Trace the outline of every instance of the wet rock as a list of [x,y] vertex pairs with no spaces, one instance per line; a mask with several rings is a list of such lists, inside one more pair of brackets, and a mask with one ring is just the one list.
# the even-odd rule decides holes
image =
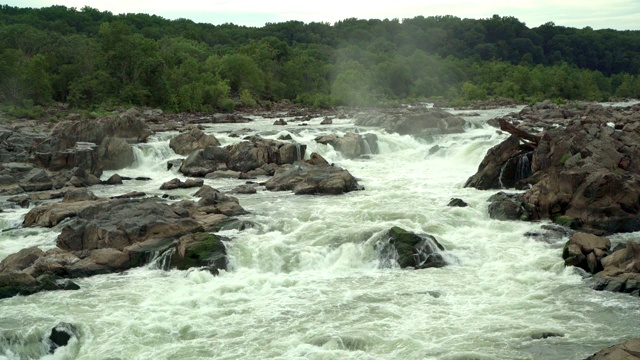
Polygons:
[[409,267],[419,269],[434,267],[442,267],[448,264],[440,253],[445,248],[432,236],[427,234],[419,235],[405,230],[399,227],[393,227],[386,233],[386,237],[382,241],[380,252],[384,256],[389,256],[393,257],[401,268],[405,268]]
[[488,210],[490,218],[498,220],[529,220],[530,215],[526,208],[524,203],[520,200],[518,194],[507,194],[503,192],[499,192],[488,199],[490,203]]
[[590,234],[576,232],[564,246],[562,256],[565,261],[565,266],[576,266],[592,274],[595,274],[603,269],[601,262],[603,258],[609,254],[611,243],[608,238],[603,238]]
[[321,121],[320,125],[329,125],[333,124],[333,122],[331,118],[325,118]]
[[175,178],[166,182],[161,185],[160,190],[170,190],[188,188],[198,187],[202,187],[205,182],[201,179],[188,179],[184,182],[177,178]]
[[18,196],[14,196],[7,199],[7,202],[13,203],[21,207],[22,208],[27,208],[30,204],[30,197],[27,195],[20,195]]
[[70,223],[64,227],[56,242],[59,248],[71,251],[89,250],[105,248],[111,248],[122,251],[126,246],[152,238],[170,238],[198,231],[203,228],[194,219],[182,217],[175,213],[170,206],[152,198],[145,199],[119,199],[96,203],[82,209]]
[[278,126],[283,126],[289,124],[283,119],[280,119],[276,120],[273,124],[273,125]]
[[620,344],[615,345],[602,350],[585,359],[586,360],[640,360],[640,339],[632,339]]
[[210,146],[204,149],[197,150],[192,153],[185,159],[180,167],[179,171],[187,176],[198,177],[203,177],[212,172],[219,170],[227,170],[227,163],[229,160],[229,152],[227,149],[217,146]]
[[317,137],[315,141],[319,143],[331,145],[335,150],[340,152],[345,158],[356,158],[363,155],[378,153],[377,136],[374,134],[367,134],[363,135],[354,133],[349,131],[344,136],[340,137],[332,134]]
[[46,227],[52,227],[58,224],[65,219],[76,216],[80,211],[101,201],[106,201],[103,199],[97,199],[99,200],[86,201],[64,202],[41,205],[30,210],[26,215],[22,225],[25,227],[37,226]]
[[250,185],[242,185],[235,187],[233,191],[234,193],[243,194],[253,194],[257,193],[257,191],[255,187]]
[[452,198],[448,204],[447,206],[452,207],[466,207],[469,205],[461,199],[457,198]]
[[[521,147],[520,142],[517,136],[511,135],[508,139],[490,149],[478,168],[478,172],[467,180],[464,187],[472,187],[480,190],[508,188],[513,187],[518,181],[531,175],[530,165],[523,165],[523,162],[529,162],[529,156],[530,148],[525,147]],[[526,171],[522,168],[525,167]]]
[[63,322],[56,325],[51,331],[47,338],[49,345],[49,353],[53,354],[57,348],[62,347],[68,345],[69,341],[73,338],[77,338],[79,333],[77,327],[72,324]]
[[0,263],[0,273],[7,271],[21,271],[27,268],[33,264],[37,260],[44,255],[44,252],[37,247],[33,247],[25,248],[16,253],[10,255],[3,259]]
[[107,137],[103,139],[98,148],[98,155],[101,160],[103,170],[116,170],[128,167],[134,163],[135,159],[132,146],[125,139],[111,137]]
[[326,165],[313,165],[299,161],[292,165],[284,166],[277,171],[272,178],[265,183],[267,190],[278,191],[293,191],[296,195],[307,194],[321,194],[336,195],[360,189],[356,180],[348,171],[336,166]]
[[104,184],[109,185],[122,185],[123,183],[123,181],[119,174],[114,174],[108,178],[105,182],[104,180]]
[[203,150],[207,147],[211,146],[215,147],[220,146],[220,142],[212,135],[205,134],[203,131],[197,128],[193,128],[188,132],[180,134],[170,140],[170,146],[177,154],[184,155],[189,155],[197,150]]
[[464,132],[465,121],[461,118],[445,111],[438,109],[413,108],[409,109],[397,109],[358,114],[355,118],[355,124],[359,126],[378,126],[383,128],[389,132],[394,132],[403,135],[412,135],[420,137],[428,137],[434,135],[442,134],[459,133]]
[[550,338],[551,337],[564,337],[564,334],[555,332],[543,332],[539,333],[536,333],[531,335],[531,339],[537,340]]
[[99,199],[94,193],[86,189],[74,189],[67,191],[64,195],[62,202],[65,203],[69,203],[83,201],[93,201]]
[[177,249],[171,260],[171,266],[181,270],[196,267],[206,267],[215,274],[220,270],[227,270],[227,257],[226,248],[223,241],[229,241],[229,239],[210,233],[198,233],[183,236],[178,240]]
[[229,150],[228,168],[232,170],[247,173],[268,164],[275,164],[277,165],[290,164],[305,157],[306,145],[286,143],[274,140],[264,139],[257,137],[253,137],[248,141],[244,141],[234,145]]

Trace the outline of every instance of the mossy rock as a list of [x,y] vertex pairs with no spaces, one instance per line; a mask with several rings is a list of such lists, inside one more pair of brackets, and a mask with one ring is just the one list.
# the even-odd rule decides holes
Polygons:
[[177,251],[172,258],[171,266],[183,270],[195,267],[208,267],[213,273],[220,269],[227,270],[227,265],[226,248],[223,241],[229,239],[210,233],[200,233],[196,234],[191,234],[184,236],[178,240]]
[[398,254],[396,260],[401,268],[412,267],[416,268],[433,267],[440,267],[446,264],[442,258],[437,252],[445,249],[433,236],[427,235],[418,235],[396,226],[387,231],[389,245],[390,243]]

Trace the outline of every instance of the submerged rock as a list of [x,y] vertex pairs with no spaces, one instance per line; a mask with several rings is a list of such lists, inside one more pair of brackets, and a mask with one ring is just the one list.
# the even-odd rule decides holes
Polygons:
[[49,345],[49,353],[53,354],[57,348],[68,345],[69,341],[73,338],[78,338],[78,334],[79,332],[76,326],[72,324],[63,322],[56,325],[51,331],[47,338],[47,341]]

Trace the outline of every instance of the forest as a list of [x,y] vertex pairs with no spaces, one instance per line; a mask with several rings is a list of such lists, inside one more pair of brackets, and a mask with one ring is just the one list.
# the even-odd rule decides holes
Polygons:
[[78,9],[58,6],[36,9],[2,5],[0,9],[0,104],[6,113],[38,115],[36,110],[54,103],[65,103],[80,109],[101,109],[123,105],[158,107],[171,112],[229,111],[260,106],[268,109],[270,104],[286,99],[303,106],[318,108],[342,105],[363,106],[393,106],[400,103],[438,99],[453,104],[464,104],[480,100],[503,98],[522,103],[544,99],[600,101],[640,97],[640,31],[594,30],[588,27],[581,29],[558,26],[551,22],[531,29],[516,18],[496,16],[484,19],[463,19],[453,16],[418,16],[407,19],[346,19],[333,24],[296,22],[270,23],[258,28],[229,24],[216,25],[194,22],[186,19],[170,20],[147,14],[117,14],[88,7]]

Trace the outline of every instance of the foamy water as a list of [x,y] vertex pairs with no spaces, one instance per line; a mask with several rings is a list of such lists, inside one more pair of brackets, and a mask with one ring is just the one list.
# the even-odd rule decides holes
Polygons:
[[[466,179],[474,173],[487,150],[507,137],[482,124],[488,119],[514,109],[481,112],[481,117],[468,118],[476,125],[463,134],[447,135],[428,142],[371,128],[357,129],[378,135],[380,152],[369,159],[346,160],[329,146],[312,141],[319,133],[343,133],[354,128],[348,119],[338,120],[336,126],[317,126],[321,119],[313,119],[308,126],[272,127],[273,119],[256,119],[253,123],[212,125],[206,129],[227,145],[241,140],[227,136],[229,131],[247,127],[272,138],[288,133],[311,152],[319,152],[330,162],[348,169],[367,190],[336,196],[296,196],[287,192],[271,192],[260,189],[256,195],[236,195],[249,214],[241,217],[260,225],[245,231],[224,231],[232,268],[216,277],[203,270],[167,271],[147,268],[77,280],[82,290],[70,292],[51,292],[0,300],[0,354],[9,359],[366,359],[582,359],[601,348],[638,335],[639,301],[629,295],[593,291],[576,270],[564,268],[560,250],[566,239],[537,240],[524,236],[527,231],[538,230],[544,224],[489,220],[486,199],[496,192],[462,188]],[[435,236],[446,249],[451,266],[414,271],[382,266],[376,245],[383,233],[392,226]],[[135,190],[160,195],[159,184],[182,174],[166,170],[165,160],[179,158],[167,147],[171,134],[158,134],[139,147],[135,166],[116,172],[123,176],[150,176],[152,181],[127,181],[125,185],[91,188],[98,196],[108,196]],[[0,258],[28,246],[54,247],[57,230],[25,229],[0,234]],[[69,322],[80,327],[80,339],[48,356],[42,338],[58,322]],[[243,180],[205,180],[206,184],[227,192]],[[4,228],[18,225],[25,211],[1,214]],[[470,204],[465,208],[447,207],[448,201],[456,196]],[[194,188],[170,192],[181,198],[191,198]],[[563,335],[544,339],[531,338],[546,331]],[[434,155],[427,155],[434,144],[441,147]]]

